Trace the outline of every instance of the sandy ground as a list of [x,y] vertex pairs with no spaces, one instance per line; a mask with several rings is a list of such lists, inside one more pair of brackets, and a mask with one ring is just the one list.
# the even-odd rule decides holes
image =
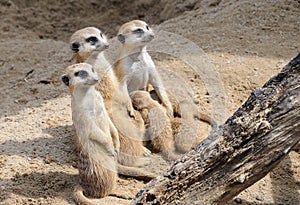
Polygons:
[[[72,64],[68,40],[73,31],[86,26],[95,26],[104,30],[109,37],[115,36],[118,28],[124,22],[139,18],[149,22],[160,35],[150,48],[152,56],[167,87],[182,89],[181,84],[171,78],[176,75],[192,94],[195,102],[203,112],[214,115],[220,123],[224,122],[247,98],[251,91],[263,85],[270,77],[274,75],[300,51],[300,2],[295,0],[270,1],[222,0],[181,1],[161,0],[150,0],[124,1],[118,0],[60,1],[0,0],[0,48],[0,85],[1,89],[0,122],[0,204],[74,204],[72,197],[73,188],[78,182],[75,147],[72,137],[72,125],[69,93],[62,84],[60,78],[65,67]],[[300,204],[300,148],[299,143],[280,164],[280,165],[264,178],[243,192],[228,204]],[[134,197],[135,193],[144,186],[143,182],[132,179],[119,178],[118,185],[129,197]],[[157,173],[162,173],[170,166],[158,155],[152,155],[151,159],[152,163],[146,168]],[[159,52],[163,47],[163,30],[172,33],[168,51]],[[208,126],[203,124],[201,132],[204,138],[208,131]],[[188,39],[190,47],[185,47],[180,42]],[[207,78],[211,73],[215,74],[213,79]],[[199,54],[198,58],[192,59],[194,54]],[[196,72],[194,68],[200,68],[200,72]]]

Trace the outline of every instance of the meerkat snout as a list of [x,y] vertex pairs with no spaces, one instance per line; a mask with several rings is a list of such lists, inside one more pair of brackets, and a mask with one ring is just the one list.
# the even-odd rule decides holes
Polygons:
[[104,45],[105,50],[106,49],[109,48],[109,43],[108,43]]

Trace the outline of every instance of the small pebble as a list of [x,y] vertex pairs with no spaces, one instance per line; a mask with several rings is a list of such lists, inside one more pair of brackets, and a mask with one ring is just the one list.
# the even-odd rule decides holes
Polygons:
[[51,157],[47,156],[46,157],[44,160],[44,161],[46,164],[50,164],[52,161]]
[[242,204],[242,199],[238,198],[235,198],[234,201],[238,204]]

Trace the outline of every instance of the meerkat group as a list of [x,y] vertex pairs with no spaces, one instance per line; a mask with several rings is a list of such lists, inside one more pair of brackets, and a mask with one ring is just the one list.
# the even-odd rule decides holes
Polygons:
[[173,138],[172,131],[172,127],[170,119],[167,115],[166,111],[161,104],[151,98],[150,93],[145,91],[133,91],[130,95],[134,105],[141,113],[146,126],[145,140],[146,144],[148,142],[150,147],[153,152],[161,152],[167,160],[175,160],[179,157],[175,152],[175,144]]
[[[72,118],[76,133],[76,142],[79,154],[78,170],[81,182],[74,192],[75,201],[79,204],[96,204],[87,197],[100,198],[113,194],[118,174],[129,176],[148,181],[156,176],[135,166],[143,166],[147,161],[147,157],[153,152],[161,152],[167,160],[176,160],[179,156],[176,151],[176,140],[174,140],[174,127],[172,121],[176,103],[170,101],[169,96],[146,48],[148,44],[155,36],[151,28],[142,20],[133,20],[122,25],[119,30],[117,36],[121,46],[118,59],[114,65],[110,65],[102,52],[109,48],[108,40],[100,29],[93,27],[87,27],[74,32],[70,39],[70,47],[74,54],[77,63],[67,67],[62,79],[63,83],[69,88],[71,95]],[[153,86],[155,95],[149,93],[148,86]]]
[[[121,164],[131,166],[138,166],[143,164],[145,160],[142,156],[150,154],[150,151],[143,146],[142,137],[143,139],[144,130],[141,124],[141,118],[139,118],[138,114],[133,108],[129,97],[119,90],[119,83],[115,76],[114,71],[105,58],[102,51],[108,48],[109,44],[104,34],[98,29],[94,27],[87,27],[77,31],[70,37],[70,47],[74,53],[75,58],[77,63],[84,62],[92,65],[100,77],[100,81],[96,84],[96,88],[100,93],[104,100],[105,106],[119,133],[121,145],[118,157],[118,160]],[[135,120],[131,120],[130,116],[135,116]],[[127,116],[127,111],[131,115]]]

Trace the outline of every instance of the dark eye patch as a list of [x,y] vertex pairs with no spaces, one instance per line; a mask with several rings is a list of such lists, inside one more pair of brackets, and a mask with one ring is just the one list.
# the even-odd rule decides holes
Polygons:
[[101,38],[103,38],[103,33],[101,31],[100,34]]
[[140,28],[137,29],[132,32],[136,34],[141,34],[145,32]]
[[146,24],[146,29],[149,30],[149,26],[147,25]]
[[85,78],[89,75],[88,74],[86,71],[82,70],[76,72],[73,74],[77,77]]
[[94,43],[98,42],[98,38],[94,36],[91,36],[85,39],[87,43],[88,42],[92,44],[96,44]]

